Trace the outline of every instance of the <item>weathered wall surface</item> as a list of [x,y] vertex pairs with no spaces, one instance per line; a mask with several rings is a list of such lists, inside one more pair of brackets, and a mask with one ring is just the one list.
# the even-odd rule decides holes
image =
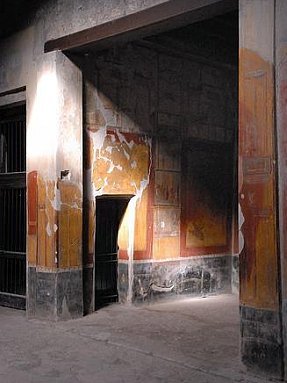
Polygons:
[[[27,257],[29,266],[28,271],[29,280],[28,287],[28,312],[30,316],[43,316],[55,319],[59,317],[66,318],[82,315],[82,235],[82,79],[80,70],[60,53],[55,53],[52,58],[50,65],[45,65],[46,70],[41,76],[37,85],[36,97],[28,119],[27,143],[28,191],[28,236]],[[33,211],[32,218],[31,223],[29,218]]]
[[[48,2],[45,8],[41,11],[41,16],[43,23],[46,41],[52,39],[53,39],[110,21],[161,3],[168,1],[166,0],[126,0],[97,0],[96,5],[94,0],[79,0],[75,1],[63,0],[53,0]],[[53,17],[47,18],[47,13]]]
[[[152,40],[131,44],[100,54],[97,58],[87,57],[84,71],[85,85],[85,118],[86,144],[85,149],[87,156],[85,163],[87,190],[87,204],[90,218],[88,238],[90,243],[85,267],[91,268],[93,263],[95,232],[96,197],[105,194],[128,194],[136,197],[135,232],[133,254],[128,254],[131,206],[127,211],[119,232],[121,289],[127,292],[129,288],[126,276],[130,256],[134,262],[132,269],[133,277],[133,299],[142,301],[156,292],[188,292],[193,293],[231,291],[231,259],[225,254],[231,255],[232,192],[234,187],[233,148],[236,132],[236,68],[229,64],[204,60],[204,54],[201,60],[180,55],[178,51],[169,52],[167,48],[169,42],[164,36],[160,43]],[[205,55],[208,48],[200,46]]]
[[286,204],[287,200],[287,178],[286,171],[287,149],[286,145],[287,123],[287,111],[286,107],[287,103],[287,46],[286,42],[287,28],[285,20],[287,12],[287,2],[280,0],[276,2],[276,41],[275,39],[276,47],[276,64],[275,68],[276,80],[276,105],[277,139],[278,161],[278,179],[279,189],[278,206],[280,241],[281,284],[282,310],[282,318],[283,332],[282,337],[284,348],[284,352],[285,380],[287,380],[287,374],[286,370],[287,360],[287,285],[287,264],[286,243],[287,235],[286,230],[287,226],[286,219],[287,208]]
[[[189,57],[190,52],[182,56],[183,46],[177,54],[164,52],[168,48],[177,49],[177,42],[167,40],[159,52],[149,44],[162,45],[162,41],[146,41],[145,46],[126,46],[122,54],[95,60],[88,56],[84,71],[86,91],[86,147],[90,148],[85,154],[86,181],[92,180],[85,202],[89,207],[87,217],[90,229],[86,236],[88,248],[85,264],[90,265],[94,249],[94,230],[95,196],[102,194],[127,194],[135,196],[136,223],[133,259],[139,262],[152,261],[159,271],[163,262],[170,260],[181,276],[200,271],[201,280],[205,272],[197,265],[195,271],[185,265],[190,256],[210,254],[215,263],[221,264],[216,255],[228,254],[230,248],[230,208],[216,200],[219,216],[207,217],[206,206],[200,206],[197,213],[190,210],[183,223],[181,212],[190,202],[182,195],[190,187],[185,184],[182,168],[191,160],[182,156],[183,142],[198,140],[220,142],[227,148],[233,141],[236,107],[226,101],[236,98],[234,69],[226,60],[229,52],[211,43],[214,59],[210,60],[209,43],[195,42],[189,49],[202,59],[194,63]],[[29,225],[27,247],[29,270],[28,312],[30,316],[68,317],[82,314],[81,294],[82,262],[83,149],[82,142],[82,85],[81,70],[61,53],[43,54],[44,42],[151,6],[162,2],[157,0],[117,1],[84,1],[52,0],[44,2],[28,29],[0,42],[0,66],[1,70],[0,93],[26,85],[27,117],[27,137],[28,207]],[[135,280],[135,291],[145,291],[154,282],[149,267],[139,266],[133,271],[140,276]],[[119,241],[121,248],[120,256],[124,266],[129,259],[127,233],[130,229],[127,217],[122,225]],[[160,286],[169,284],[169,271],[155,274],[163,276],[161,280],[154,278]],[[211,187],[204,197],[210,200],[213,191]],[[222,276],[230,266],[228,261],[222,268]],[[71,293],[75,288],[78,292],[74,302]],[[211,279],[218,280],[214,273],[209,271]],[[184,267],[180,262],[180,255],[184,255]],[[207,146],[203,151],[207,157]],[[230,285],[228,280],[223,289]],[[97,66],[91,68],[91,61]],[[210,236],[217,238],[210,242]]]
[[239,195],[244,221],[241,229],[244,239],[244,244],[240,257],[240,292],[241,312],[242,352],[244,362],[261,372],[265,370],[277,377],[281,376],[282,357],[279,304],[279,280],[277,238],[277,221],[276,170],[275,166],[276,162],[274,114],[274,26],[274,1],[256,1],[244,0],[240,2],[240,62],[239,93],[239,158],[240,162],[239,171]]
[[[82,95],[81,74],[75,66],[60,53],[44,54],[44,44],[47,40],[99,24],[156,4],[161,1],[100,1],[96,3],[92,1],[44,1],[28,28],[0,42],[0,93],[26,86],[27,122],[27,156],[28,216],[30,217],[28,233],[27,250],[29,270],[28,283],[28,315],[47,316],[52,318],[82,315],[82,281],[82,134]],[[70,292],[75,290],[79,292],[74,298]],[[13,99],[5,96],[4,104]]]
[[[129,258],[133,260],[134,299],[142,300],[156,292],[168,292],[173,284],[177,291],[203,292],[223,290],[230,285],[230,258],[226,255],[230,249],[230,214],[222,199],[214,199],[210,184],[191,187],[200,177],[196,177],[196,159],[206,160],[209,144],[194,158],[192,147],[194,140],[217,143],[215,148],[221,148],[225,158],[230,143],[234,142],[234,127],[236,123],[236,104],[227,100],[235,100],[235,73],[226,59],[230,51],[209,41],[209,51],[202,41],[191,40],[189,53],[186,45],[170,38],[146,40],[144,45],[126,46],[119,55],[115,50],[95,60],[88,56],[84,67],[86,108],[85,125],[85,181],[88,189],[83,197],[82,152],[82,79],[80,70],[60,53],[43,54],[44,43],[48,40],[102,23],[162,2],[158,0],[112,0],[88,1],[52,0],[44,3],[28,28],[0,42],[0,93],[26,86],[27,115],[28,255],[28,314],[53,318],[68,318],[82,314],[82,227],[83,201],[86,207],[88,230],[85,234],[87,246],[84,262],[88,269],[93,267],[96,196],[102,194],[127,194],[136,196],[122,224],[119,238],[123,297],[127,291],[125,276]],[[274,86],[278,100],[276,112],[278,132],[280,242],[282,277],[282,307],[284,344],[286,349],[286,262],[285,258],[286,204],[285,144],[286,64],[286,2],[282,0],[240,0],[240,178],[239,183],[242,213],[242,231],[240,235],[241,267],[241,286],[242,350],[245,363],[268,371],[276,377],[281,375],[282,359],[280,323],[278,248],[275,169]],[[135,240],[132,254],[128,254],[129,214],[136,214]],[[190,190],[193,195],[204,196],[205,204],[195,204],[196,210],[191,209]],[[15,98],[0,95],[1,106]],[[275,73],[279,80],[274,83],[274,47],[276,51]],[[208,169],[202,169],[202,175],[210,176]],[[214,217],[209,214],[211,210],[218,212]]]

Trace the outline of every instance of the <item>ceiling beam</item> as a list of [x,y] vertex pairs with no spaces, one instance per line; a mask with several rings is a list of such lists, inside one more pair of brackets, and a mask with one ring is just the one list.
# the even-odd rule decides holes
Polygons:
[[68,52],[86,52],[92,49],[102,49],[107,48],[118,42],[124,43],[151,35],[160,33],[170,29],[177,28],[221,14],[237,9],[238,5],[238,0],[171,0],[160,4],[102,24],[68,35],[55,39],[46,42],[44,48],[45,53],[58,50]]

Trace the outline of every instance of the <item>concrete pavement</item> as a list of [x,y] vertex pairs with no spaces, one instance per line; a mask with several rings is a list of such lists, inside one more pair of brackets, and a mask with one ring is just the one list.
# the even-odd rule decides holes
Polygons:
[[156,303],[137,307],[114,304],[86,317],[76,320],[54,323],[35,320],[27,320],[24,312],[0,307],[0,383],[89,383],[136,383],[170,383],[177,382],[196,383],[265,382],[265,378],[257,378],[247,373],[239,360],[239,328],[238,299],[233,294],[203,298],[183,299],[173,302]]

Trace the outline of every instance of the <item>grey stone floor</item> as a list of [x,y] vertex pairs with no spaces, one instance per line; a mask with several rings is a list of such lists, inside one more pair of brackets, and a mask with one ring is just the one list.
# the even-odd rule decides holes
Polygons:
[[121,382],[128,383],[161,383],[181,382],[196,383],[265,382],[264,378],[257,378],[246,373],[239,360],[239,322],[237,297],[232,294],[204,298],[186,299],[170,302],[152,304],[138,307],[115,304],[81,319],[55,323],[27,320],[24,312],[0,307],[0,383],[30,383],[63,382],[76,383],[80,382],[99,383]]

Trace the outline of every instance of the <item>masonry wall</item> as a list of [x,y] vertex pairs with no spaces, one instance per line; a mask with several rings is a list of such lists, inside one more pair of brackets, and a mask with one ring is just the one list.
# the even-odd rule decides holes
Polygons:
[[[27,296],[27,311],[29,316],[43,317],[53,319],[60,318],[64,319],[83,315],[82,268],[82,203],[83,199],[82,180],[82,135],[82,77],[79,68],[60,52],[44,53],[44,45],[46,41],[119,17],[156,4],[161,1],[133,1],[129,2],[115,1],[98,1],[96,5],[94,1],[64,1],[52,0],[42,2],[39,8],[33,14],[23,15],[23,28],[0,42],[0,105],[8,105],[17,101],[26,101],[27,113],[27,207],[28,211],[27,234],[27,267],[28,273]],[[62,176],[64,170],[68,170],[67,178]]]
[[[143,301],[155,296],[186,293],[199,294],[231,291],[232,260],[231,255],[233,251],[232,218],[234,210],[234,191],[236,194],[236,126],[237,122],[236,103],[236,67],[219,55],[216,41],[213,46],[213,59],[206,59],[210,54],[209,46],[201,44],[196,56],[188,55],[190,49],[194,52],[197,41],[193,41],[193,46],[182,45],[181,50],[171,48],[168,36],[161,36],[86,57],[84,74],[85,92],[85,150],[87,154],[85,165],[89,223],[88,227],[89,247],[84,257],[86,270],[91,270],[93,266],[95,231],[96,197],[100,195],[129,194],[132,198],[119,231],[119,275],[121,300]],[[134,245],[131,252],[128,247],[130,240],[133,210],[135,209]]]

